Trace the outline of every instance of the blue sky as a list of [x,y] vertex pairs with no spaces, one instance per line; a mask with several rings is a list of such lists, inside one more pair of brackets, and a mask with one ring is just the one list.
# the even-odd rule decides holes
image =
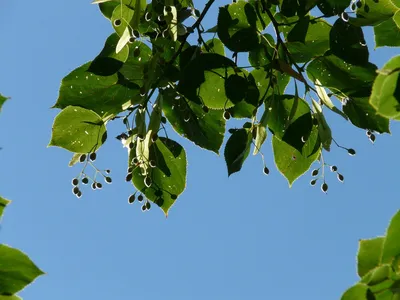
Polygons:
[[[179,137],[173,137],[187,148],[189,162],[187,188],[170,212],[167,220],[158,208],[142,214],[138,204],[128,205],[127,198],[134,188],[124,181],[126,166],[126,153],[119,142],[111,138],[99,152],[97,167],[112,169],[113,184],[98,191],[87,190],[79,200],[72,195],[70,180],[80,172],[80,167],[68,168],[70,153],[59,148],[46,148],[50,138],[52,122],[58,111],[49,109],[56,100],[61,79],[76,67],[94,58],[102,48],[105,40],[112,31],[111,26],[94,5],[82,0],[56,1],[44,0],[40,2],[4,0],[0,3],[1,70],[0,75],[0,92],[13,98],[3,108],[0,118],[0,194],[14,201],[7,209],[1,225],[0,242],[22,249],[47,273],[19,294],[26,300],[139,299],[143,300],[164,299],[178,300],[182,299],[286,299],[329,300],[338,299],[345,290],[357,281],[355,257],[359,239],[383,234],[390,218],[399,207],[396,195],[399,139],[399,124],[391,124],[393,135],[378,136],[375,145],[371,144],[363,131],[355,128],[338,117],[329,118],[335,138],[342,144],[357,150],[355,158],[336,148],[327,157],[327,163],[336,164],[345,177],[345,184],[340,184],[332,174],[328,174],[329,191],[327,195],[309,185],[310,175],[305,175],[289,189],[286,181],[273,166],[270,139],[263,148],[271,174],[264,176],[260,157],[249,157],[242,171],[228,179],[223,157],[201,150]],[[369,28],[367,32],[372,61],[380,66],[396,53],[396,49],[374,49]],[[112,123],[108,127],[110,138],[120,133],[120,126]],[[217,10],[215,5],[210,18],[205,27],[213,27]],[[196,0],[196,5],[201,9],[205,2]],[[216,1],[221,5],[230,1]]]

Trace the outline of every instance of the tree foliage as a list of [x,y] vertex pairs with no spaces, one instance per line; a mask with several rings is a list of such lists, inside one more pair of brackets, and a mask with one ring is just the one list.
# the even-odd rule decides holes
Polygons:
[[[24,288],[32,282],[39,276],[44,274],[30,259],[28,256],[21,251],[3,244],[0,244],[0,300],[15,300],[22,299],[15,294]],[[8,200],[0,196],[0,222],[5,208],[11,201]],[[8,98],[3,96],[0,93],[0,111],[2,106]]]
[[[270,138],[276,167],[291,184],[317,161],[322,165],[313,171],[313,185],[319,180],[322,191],[327,193],[328,185],[319,169],[327,167],[323,155],[334,148],[347,151],[352,156],[357,151],[339,144],[325,115],[328,110],[366,132],[373,143],[377,133],[390,133],[389,122],[400,118],[400,56],[391,58],[380,71],[369,59],[369,52],[363,31],[364,26],[374,26],[375,46],[400,46],[400,2],[390,0],[302,0],[239,0],[218,8],[218,17],[214,27],[207,29],[201,24],[216,1],[209,0],[200,12],[192,0],[94,0],[115,31],[106,41],[104,47],[95,58],[74,70],[63,79],[55,108],[62,109],[54,122],[50,145],[61,147],[74,153],[70,166],[80,161],[84,164],[83,171],[73,181],[73,193],[82,197],[82,184],[90,184],[94,190],[102,187],[99,177],[110,183],[109,172],[95,168],[95,176],[91,176],[84,170],[94,162],[96,152],[107,140],[107,123],[121,121],[124,128],[118,137],[128,150],[128,156],[126,180],[132,182],[138,191],[129,197],[130,204],[137,199],[142,200],[142,210],[147,210],[153,202],[166,213],[185,189],[187,160],[186,151],[178,142],[168,138],[168,130],[171,126],[178,134],[202,148],[219,154],[227,130],[229,135],[224,151],[228,175],[239,172],[251,152],[264,158],[261,146]],[[232,119],[242,120],[242,128],[227,128],[227,123]],[[264,163],[264,173],[269,174],[269,169]],[[338,173],[338,179],[343,182],[344,176]],[[331,166],[332,171],[337,172],[336,166]]]
[[361,280],[346,291],[341,298],[343,300],[394,300],[399,299],[400,295],[400,246],[399,242],[400,236],[400,211],[398,211],[391,220],[386,232],[385,236],[376,237],[371,239],[363,239],[359,241],[359,248],[357,256],[357,272]]

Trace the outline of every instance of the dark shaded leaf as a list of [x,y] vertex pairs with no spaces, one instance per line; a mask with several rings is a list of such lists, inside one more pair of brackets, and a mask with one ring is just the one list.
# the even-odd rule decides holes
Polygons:
[[228,170],[228,176],[236,172],[240,171],[244,162],[249,155],[252,138],[251,134],[248,130],[244,129],[239,129],[234,131],[228,140],[225,148],[224,155]]

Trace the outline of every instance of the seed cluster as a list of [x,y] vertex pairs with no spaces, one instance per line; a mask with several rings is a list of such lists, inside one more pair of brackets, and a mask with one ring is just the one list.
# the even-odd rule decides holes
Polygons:
[[[103,187],[102,183],[98,181],[98,176],[103,177],[104,182],[108,184],[112,184],[112,178],[108,175],[112,172],[109,169],[105,170],[100,170],[92,163],[97,159],[97,155],[94,151],[93,153],[83,154],[79,157],[80,163],[84,163],[84,166],[79,175],[71,180],[71,184],[73,185],[72,191],[74,195],[81,199],[82,195],[81,184],[86,185],[90,184],[93,190],[100,189]],[[93,176],[89,176],[86,171],[88,166],[91,166],[95,172]]]

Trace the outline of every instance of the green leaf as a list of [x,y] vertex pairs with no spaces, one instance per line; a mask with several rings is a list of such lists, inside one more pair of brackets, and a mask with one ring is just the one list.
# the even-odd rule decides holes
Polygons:
[[100,54],[96,57],[90,65],[88,71],[96,75],[103,76],[110,76],[114,74],[119,71],[128,58],[129,54],[129,47],[125,46],[116,54],[116,49],[120,39],[116,33],[112,33],[107,39],[104,47]]
[[355,65],[364,65],[368,63],[369,57],[369,53],[362,29],[362,28],[353,25],[346,22],[341,18],[338,18],[334,24],[330,32],[330,49],[333,54],[342,59],[346,62]]
[[225,130],[225,120],[223,119],[221,111],[217,111],[211,110],[205,113],[202,106],[179,95],[170,89],[166,89],[162,94],[163,100],[163,110],[166,117],[173,127],[177,132],[193,142],[200,147],[210,150],[218,154],[223,141]]
[[313,162],[319,157],[321,151],[320,146],[320,141],[318,135],[318,130],[315,125],[310,135],[303,147],[302,152],[300,152],[288,144],[278,138],[274,135],[272,142],[275,163],[278,169],[285,177],[288,181],[290,187],[292,186],[293,182],[308,170]]
[[10,97],[6,97],[0,94],[0,113],[2,108],[2,107],[4,104],[9,98]]
[[0,300],[22,300],[22,298],[20,298],[20,297],[16,295],[6,296],[0,295]]
[[122,111],[131,105],[140,103],[142,99],[139,94],[139,86],[126,80],[121,74],[114,74],[110,76],[98,76],[88,71],[91,64],[89,62],[73,71],[62,80],[58,98],[56,104],[52,107],[62,109],[68,106],[79,106],[93,111],[102,116],[114,115]]
[[389,289],[392,285],[394,280],[390,279],[393,277],[393,272],[391,266],[387,264],[382,265],[378,266],[377,267],[373,269],[364,276],[362,278],[360,282],[363,283],[367,284],[370,288],[372,292],[379,292],[383,290]]
[[191,101],[199,104],[203,104],[212,109],[221,109],[233,107],[233,103],[226,97],[225,86],[225,80],[229,75],[234,73],[235,64],[229,59],[221,55],[213,53],[204,53],[197,56],[189,62],[182,75],[178,87],[178,91]]
[[359,242],[359,248],[357,256],[357,271],[359,276],[362,277],[370,271],[380,265],[381,255],[384,241],[386,237],[377,237],[377,238],[361,240]]
[[372,0],[364,0],[359,3],[360,7],[356,6],[357,7],[356,12],[356,18],[350,18],[349,22],[357,26],[375,26],[391,18],[395,14],[398,9],[395,4],[393,0],[378,0],[380,1]]
[[345,11],[345,10],[350,4],[351,0],[321,0],[323,1],[319,1],[318,7],[323,14],[327,17],[333,16],[334,15],[338,15]]
[[389,46],[396,47],[400,46],[400,29],[396,24],[394,20],[395,19],[389,19],[385,21],[374,27],[375,40],[376,48],[384,46]]
[[241,170],[243,164],[249,154],[252,140],[252,135],[248,130],[244,129],[236,129],[232,134],[228,140],[225,149],[224,154],[229,176]]
[[[154,81],[159,78],[152,72],[158,72],[153,69],[150,63],[152,58],[152,52],[149,46],[144,43],[140,41],[136,41],[129,45],[130,50],[128,58],[125,63],[120,70],[120,72],[126,80],[132,83],[141,87],[145,86],[148,90]],[[147,80],[145,80],[145,75],[146,71],[148,76]]]
[[341,300],[371,300],[375,298],[372,298],[372,299],[368,297],[368,293],[369,295],[370,293],[368,286],[364,284],[361,284],[359,283],[350,288],[345,292],[341,298]]
[[259,34],[265,27],[267,25],[264,19],[260,18],[261,14],[256,10],[255,6],[245,1],[241,1],[219,8],[218,22],[217,29],[219,38],[227,48],[234,52],[247,52],[256,48],[260,42]]
[[19,250],[10,247],[5,245],[0,245],[0,295],[12,295],[16,293],[21,290],[35,280],[39,276],[44,274],[30,259],[28,256]]
[[269,115],[268,126],[275,136],[292,147],[301,152],[305,145],[304,141],[306,141],[310,135],[313,127],[311,113],[309,105],[304,100],[293,95],[276,95],[272,97],[271,109],[271,113]]
[[4,198],[0,197],[0,222],[1,220],[1,219],[4,209],[11,201],[8,200]]
[[372,130],[381,133],[390,133],[389,122],[387,118],[378,115],[374,107],[370,104],[369,100],[370,90],[366,89],[365,90],[354,94],[349,94],[349,98],[346,99],[343,108],[344,113],[348,116],[353,125],[363,129]]
[[48,146],[55,146],[60,147],[75,153],[91,153],[100,148],[107,138],[106,128],[104,123],[100,116],[94,112],[80,107],[72,106],[68,106],[57,115],[54,121],[51,140]]
[[[178,196],[184,191],[186,184],[186,175],[187,165],[186,154],[184,148],[174,141],[160,136],[155,143],[151,144],[149,151],[149,159],[154,160],[156,167],[150,170],[150,177],[152,180],[152,185],[148,188],[144,182],[144,177],[141,173],[140,168],[136,168],[133,172],[133,177],[132,181],[135,187],[146,196],[146,198],[158,205],[164,212],[167,217],[170,208],[174,203]],[[136,155],[135,151],[130,151],[129,161],[131,161]]]
[[134,15],[134,10],[126,5],[122,4],[123,5],[118,5],[114,10],[111,19],[112,25],[117,34],[121,37],[122,37],[127,27],[129,31],[130,25],[130,24]]
[[313,60],[307,67],[307,72],[308,76],[312,81],[319,80],[323,86],[329,88],[335,96],[342,100],[343,104],[343,111],[349,118],[352,123],[356,126],[362,128],[376,131],[380,133],[385,132],[389,132],[389,120],[377,115],[375,110],[369,103],[368,97],[369,97],[373,82],[376,77],[376,73],[377,67],[372,64],[368,64],[361,66],[353,65],[345,62],[339,58],[333,55],[327,55]]
[[275,42],[273,37],[269,34],[264,34],[259,37],[261,37],[261,41],[253,50],[249,51],[249,61],[251,65],[252,66],[256,68],[265,67],[272,61],[272,58],[274,51]]
[[393,17],[393,19],[398,28],[400,28],[400,8],[395,14]]
[[297,62],[307,62],[313,58],[317,56],[323,55],[330,47],[329,42],[329,31],[331,30],[331,26],[323,19],[313,21],[309,21],[309,25],[306,33],[304,42],[296,41],[291,41],[287,43],[287,47],[293,58]]
[[253,154],[254,155],[258,154],[267,137],[267,134],[266,127],[261,124],[257,124],[255,128],[256,128],[256,134],[255,145],[254,149]]
[[223,43],[217,38],[212,38],[206,42],[206,45],[203,45],[202,49],[203,51],[208,52],[215,53],[220,55],[225,56],[225,51]]
[[399,210],[391,220],[388,228],[386,234],[386,238],[384,243],[383,246],[382,254],[381,263],[391,263],[393,259],[394,259],[399,256],[400,256],[400,242],[399,244],[400,236],[400,212]]
[[371,95],[370,100],[371,105],[376,109],[378,114],[387,118],[399,120],[400,118],[400,56],[397,56],[390,59],[380,71],[375,81],[373,86]]

